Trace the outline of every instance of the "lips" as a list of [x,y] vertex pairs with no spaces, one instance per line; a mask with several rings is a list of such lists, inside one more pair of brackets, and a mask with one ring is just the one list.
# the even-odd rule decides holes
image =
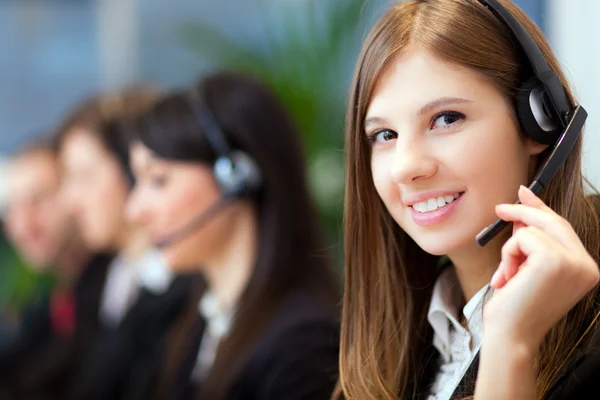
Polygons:
[[443,196],[429,197],[425,197],[409,206],[411,213],[411,217],[416,224],[422,226],[431,226],[442,222],[449,217],[456,208],[462,201],[464,197],[464,192],[460,192],[453,194],[447,194]]
[[431,212],[450,204],[456,200],[461,194],[460,192],[452,195],[449,195],[434,197],[418,202],[412,205],[413,209],[418,212],[423,213]]

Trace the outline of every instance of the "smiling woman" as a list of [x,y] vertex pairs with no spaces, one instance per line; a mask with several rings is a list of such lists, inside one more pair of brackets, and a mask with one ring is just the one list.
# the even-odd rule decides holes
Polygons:
[[[600,232],[598,196],[585,196],[581,164],[581,137],[540,198],[525,188],[551,150],[555,129],[546,122],[569,119],[575,102],[551,49],[534,23],[510,0],[411,0],[395,5],[376,24],[364,45],[351,90],[346,131],[347,178],[345,220],[345,285],[338,394],[349,399],[457,398],[474,396],[478,399],[588,398],[583,393],[591,389],[597,399],[600,358],[597,353],[597,329]],[[475,241],[476,235],[498,217],[515,224],[482,247]],[[549,69],[537,75],[531,71],[547,64]],[[533,53],[542,58],[533,64],[528,57]],[[543,83],[528,80],[537,76]]]
[[156,398],[180,398],[309,400],[329,399],[337,377],[339,323],[337,313],[337,287],[323,243],[317,214],[309,193],[300,138],[287,112],[268,89],[250,77],[227,71],[219,71],[204,78],[190,89],[167,94],[137,121],[138,139],[131,147],[131,160],[137,183],[127,206],[128,217],[149,230],[171,270],[178,272],[200,271],[208,286],[199,290],[169,341],[164,363],[157,379]]
[[[499,203],[513,202],[518,184],[526,184],[529,175],[535,166],[535,156],[544,150],[546,146],[520,137],[518,122],[504,94],[490,81],[480,74],[460,65],[449,65],[419,45],[406,50],[392,62],[377,83],[366,117],[365,130],[371,144],[371,169],[376,190],[395,221],[427,252],[438,255],[451,253],[455,260],[468,260],[480,253],[473,239],[481,229],[494,219],[494,206]],[[500,239],[491,245],[498,253],[502,243]],[[455,199],[446,206],[445,195]],[[397,93],[411,93],[411,96],[398,96]],[[443,203],[437,208],[440,197]],[[514,167],[507,170],[506,164]]]

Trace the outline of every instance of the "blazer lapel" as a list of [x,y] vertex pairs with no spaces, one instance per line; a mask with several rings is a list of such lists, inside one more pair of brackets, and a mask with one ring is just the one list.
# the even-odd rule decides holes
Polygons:
[[479,353],[478,351],[475,357],[467,369],[461,380],[451,396],[451,400],[460,399],[465,397],[474,396],[475,386],[479,365]]

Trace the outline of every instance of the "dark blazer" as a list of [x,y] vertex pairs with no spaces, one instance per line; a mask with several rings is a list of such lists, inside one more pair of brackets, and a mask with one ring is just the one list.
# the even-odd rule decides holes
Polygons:
[[[248,360],[234,380],[227,394],[226,400],[328,400],[331,396],[338,377],[339,333],[339,316],[336,308],[322,303],[315,296],[303,291],[297,291],[287,295],[282,305],[252,350]],[[205,323],[198,317],[197,329],[190,342],[189,356],[185,360],[171,399],[202,399],[202,387],[191,387],[190,376],[195,363]]]
[[62,337],[54,335],[50,325],[49,308],[49,300],[44,301],[27,319],[31,322],[26,325],[12,344],[8,345],[0,355],[0,393],[8,399],[62,399],[74,370],[79,367],[81,358],[90,344],[99,328],[98,315],[100,300],[108,266],[113,255],[100,254],[93,257],[83,269],[81,275],[74,288],[76,324],[74,333],[69,337]]
[[187,303],[192,280],[188,277],[177,277],[166,292],[158,294],[142,288],[138,300],[116,329],[105,329],[101,330],[82,363],[78,372],[72,380],[72,385],[68,398],[92,400],[97,399],[110,400],[143,398],[143,395],[151,385],[160,364],[165,338],[179,314]]
[[[600,326],[596,322],[596,326],[592,332],[586,345],[576,351],[566,365],[561,376],[550,390],[545,399],[552,400],[565,400],[572,399],[585,400],[600,399]],[[476,382],[479,364],[479,355],[477,355],[460,382],[450,399],[456,400],[473,396]],[[436,372],[436,364],[440,354],[431,346],[427,351],[425,359],[430,361],[425,365],[424,383],[432,382]],[[426,386],[424,390],[418,392],[423,394],[419,398],[426,399]]]

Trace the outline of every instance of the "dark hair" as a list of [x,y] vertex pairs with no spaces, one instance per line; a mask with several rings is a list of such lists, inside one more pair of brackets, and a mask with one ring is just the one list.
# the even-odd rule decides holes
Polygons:
[[138,85],[126,88],[120,91],[93,96],[84,101],[67,116],[56,132],[55,139],[58,148],[62,147],[66,139],[77,129],[85,130],[99,140],[103,146],[117,161],[129,185],[133,185],[133,176],[129,162],[129,144],[132,139],[133,129],[133,120],[150,107],[156,97],[156,91],[150,87]]
[[[230,334],[220,346],[210,374],[202,386],[205,395],[210,392],[210,398],[218,398],[225,395],[230,383],[247,359],[249,350],[267,325],[286,294],[297,288],[308,290],[325,298],[334,308],[338,300],[338,288],[326,251],[317,214],[309,193],[305,169],[305,161],[299,135],[285,109],[268,90],[250,77],[230,72],[218,72],[203,79],[193,88],[213,114],[231,148],[245,152],[255,160],[262,173],[263,186],[253,198],[259,221],[259,246],[255,268],[238,306],[235,322]],[[195,116],[191,96],[185,92],[175,92],[160,100],[138,122],[138,139],[158,156],[165,159],[191,161],[211,165],[217,158]],[[187,341],[185,329],[177,333],[181,341]],[[191,307],[193,315],[189,318],[197,318],[197,305]],[[175,360],[169,369],[173,369],[178,364]],[[186,356],[170,354],[175,359]]]
[[125,177],[130,188],[134,186],[135,180],[129,159],[129,147],[134,137],[132,127],[130,123],[130,119],[126,117],[119,117],[104,122],[97,128],[98,136],[101,140],[105,148],[111,153],[118,163]]

